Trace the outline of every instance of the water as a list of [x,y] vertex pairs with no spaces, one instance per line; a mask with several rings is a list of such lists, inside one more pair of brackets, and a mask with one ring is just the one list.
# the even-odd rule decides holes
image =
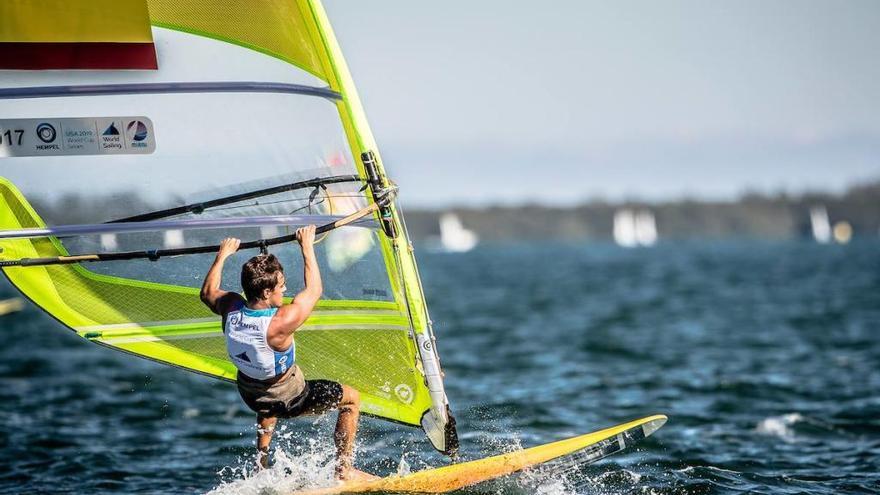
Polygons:
[[[449,396],[457,416],[465,454],[469,458],[547,442],[654,413],[667,413],[671,421],[637,448],[565,475],[539,472],[470,489],[464,493],[847,493],[880,491],[880,243],[865,241],[846,246],[744,241],[739,242],[670,244],[644,250],[626,250],[604,245],[493,245],[462,254],[418,254],[436,328]],[[0,319],[0,467],[0,493],[276,493],[308,480],[327,478],[332,420],[294,420],[279,434],[282,451],[275,470],[252,476],[253,419],[231,386],[111,351],[78,339],[40,311],[30,306],[25,312]],[[383,474],[444,463],[417,431],[365,418],[362,423],[358,465]],[[4,284],[0,297],[15,294]]]

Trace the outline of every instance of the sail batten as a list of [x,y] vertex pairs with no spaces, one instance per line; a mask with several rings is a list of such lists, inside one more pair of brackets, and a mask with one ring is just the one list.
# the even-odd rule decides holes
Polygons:
[[0,88],[0,99],[12,99],[122,95],[192,93],[270,93],[315,96],[333,100],[341,100],[341,94],[327,88],[302,85],[297,84],[239,81],[227,82],[172,82],[162,83],[82,85]]
[[[208,209],[272,195],[309,188],[315,188],[315,191],[320,192],[318,188],[324,188],[328,185],[349,182],[363,182],[359,175],[340,175],[309,179],[289,184],[285,184],[214,199],[185,205],[169,209],[154,211],[111,221],[106,223],[141,222],[174,216],[189,213],[202,214]],[[314,199],[310,194],[309,201]]]
[[[41,228],[34,228],[14,230],[0,230],[0,239],[17,239],[55,236],[55,237],[146,232],[173,230],[225,229],[238,227],[271,226],[304,226],[314,224],[324,224],[336,222],[346,217],[339,215],[334,216],[324,215],[280,215],[278,216],[247,216],[223,218],[170,220],[158,221],[104,223],[100,224],[69,225]],[[377,223],[372,219],[362,219],[349,224],[354,226],[375,227]]]

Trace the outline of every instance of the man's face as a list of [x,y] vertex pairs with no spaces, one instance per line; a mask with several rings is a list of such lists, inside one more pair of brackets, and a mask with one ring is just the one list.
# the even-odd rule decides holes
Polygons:
[[283,304],[283,297],[286,290],[286,278],[282,272],[279,277],[278,283],[272,291],[268,293],[267,299],[270,307],[281,307]]

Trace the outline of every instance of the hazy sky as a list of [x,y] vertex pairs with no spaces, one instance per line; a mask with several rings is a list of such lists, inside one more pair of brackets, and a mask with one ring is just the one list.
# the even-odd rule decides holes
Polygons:
[[325,5],[351,69],[390,173],[402,185],[402,200],[411,205],[540,201],[564,204],[591,197],[659,199],[684,195],[730,198],[746,189],[802,191],[806,188],[838,191],[855,182],[880,175],[880,1],[586,2],[446,1],[442,2],[325,0]]

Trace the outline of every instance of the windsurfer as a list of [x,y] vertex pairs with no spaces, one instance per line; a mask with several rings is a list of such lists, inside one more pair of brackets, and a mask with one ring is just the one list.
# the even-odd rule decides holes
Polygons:
[[238,250],[240,240],[233,238],[224,239],[202,286],[200,299],[215,313],[221,316],[229,357],[238,369],[237,382],[239,393],[249,408],[256,412],[258,428],[257,436],[258,464],[263,468],[268,467],[269,447],[278,418],[287,418],[305,415],[323,414],[332,409],[339,409],[334,437],[337,453],[337,476],[341,479],[370,479],[375,477],[353,468],[353,447],[358,425],[360,400],[358,391],[350,386],[327,380],[305,380],[302,372],[295,362],[295,332],[309,316],[322,294],[322,283],[314,249],[315,229],[313,225],[296,230],[303,257],[305,286],[288,305],[283,303],[283,295],[286,289],[283,267],[273,254],[262,254],[252,258],[242,266],[241,281],[245,296],[220,289],[223,265],[227,258]]

